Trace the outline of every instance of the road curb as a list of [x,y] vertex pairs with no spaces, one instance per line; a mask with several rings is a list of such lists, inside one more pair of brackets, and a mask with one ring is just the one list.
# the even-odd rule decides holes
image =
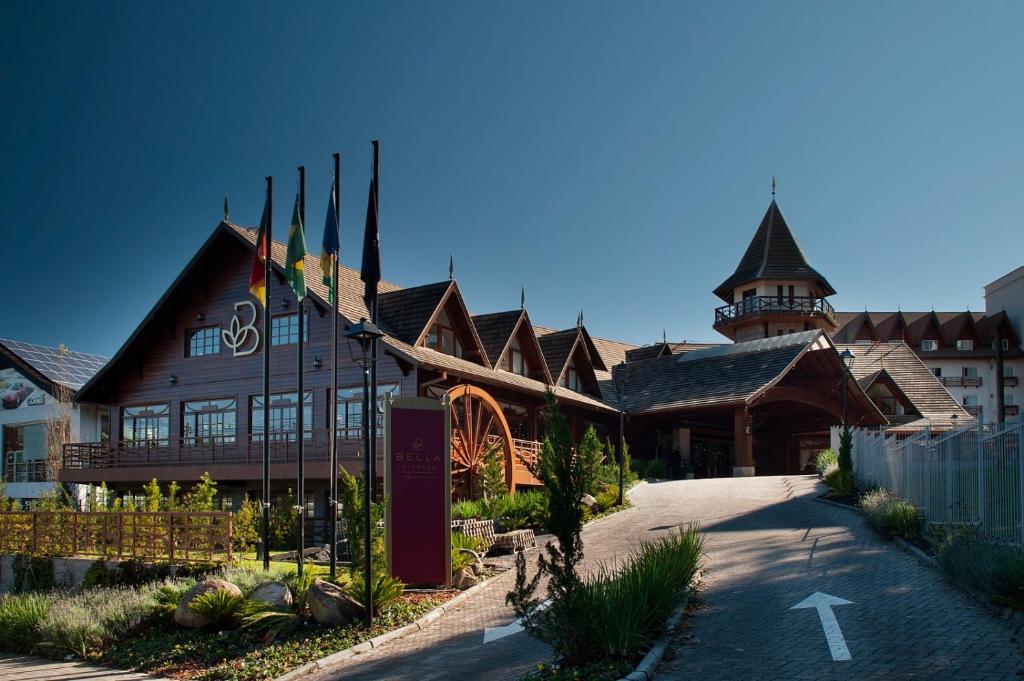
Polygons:
[[411,623],[384,633],[351,647],[305,664],[275,678],[274,681],[293,681],[319,670],[328,668],[334,665],[420,630],[437,620],[444,614],[487,586],[494,580],[505,573],[501,572],[494,575],[468,589],[429,611]]
[[669,645],[674,638],[675,630],[685,614],[685,610],[694,591],[700,580],[700,573],[697,573],[693,586],[687,588],[681,603],[672,613],[666,621],[666,630],[664,634],[651,648],[632,672],[617,681],[651,681]]
[[813,500],[820,503],[854,512],[862,516],[864,515],[864,511],[860,508],[836,502],[826,498],[826,494],[813,497]]

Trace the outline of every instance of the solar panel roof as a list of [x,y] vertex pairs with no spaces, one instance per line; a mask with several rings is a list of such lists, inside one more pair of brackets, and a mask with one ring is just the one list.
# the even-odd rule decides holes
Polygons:
[[102,367],[107,363],[108,357],[50,347],[0,338],[0,342],[23,361],[51,380],[74,389],[80,388],[86,382]]

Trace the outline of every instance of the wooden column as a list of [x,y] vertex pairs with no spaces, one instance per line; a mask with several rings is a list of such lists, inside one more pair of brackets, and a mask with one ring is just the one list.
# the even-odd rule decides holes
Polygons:
[[753,476],[755,472],[752,450],[753,451],[752,438],[748,431],[750,427],[750,415],[743,406],[734,411],[734,434],[735,456],[733,471],[733,477]]

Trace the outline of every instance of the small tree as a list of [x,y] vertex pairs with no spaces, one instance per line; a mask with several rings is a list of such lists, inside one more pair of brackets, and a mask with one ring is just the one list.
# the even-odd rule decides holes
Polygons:
[[155,477],[150,482],[144,485],[143,489],[145,501],[144,502],[144,510],[148,512],[155,512],[159,511],[161,506],[162,496],[159,484]]
[[272,547],[284,549],[295,547],[297,540],[297,523],[296,496],[290,487],[285,494],[277,497],[274,501],[271,509],[270,530],[270,542]]
[[504,443],[503,439],[490,444],[484,455],[484,463],[481,468],[480,477],[483,496],[486,500],[501,496],[507,492],[508,488],[506,484],[504,473]]
[[[524,628],[530,635],[551,645],[562,660],[571,665],[581,662],[584,646],[574,623],[580,621],[579,587],[581,583],[577,568],[583,556],[581,534],[583,512],[580,500],[584,492],[585,474],[582,456],[574,455],[568,422],[557,407],[553,394],[548,391],[545,418],[547,429],[539,472],[549,500],[549,527],[556,540],[546,546],[546,553],[538,557],[538,569],[532,578],[528,577],[525,557],[521,552],[516,558],[516,583],[506,600],[522,620]],[[545,609],[539,610],[535,592],[542,575],[548,575],[547,591],[551,604]]]
[[185,510],[196,512],[208,512],[214,510],[214,505],[217,489],[217,483],[211,479],[208,473],[205,471],[201,477],[188,493],[184,496],[182,504]]
[[[73,391],[68,386],[55,381],[52,385],[52,395],[54,402],[54,408],[46,419],[47,479],[53,481],[57,480],[59,472],[63,466],[63,448],[71,439],[71,420],[73,405]],[[62,376],[67,376],[66,365],[71,353],[63,343],[58,346],[58,370]]]
[[232,530],[232,542],[234,550],[244,552],[251,550],[260,539],[260,532],[262,524],[262,507],[259,501],[245,497],[238,511],[233,515]]
[[844,426],[841,432],[840,439],[840,448],[838,456],[838,465],[840,470],[847,474],[852,475],[852,431],[848,426]]
[[166,497],[163,499],[162,509],[166,511],[176,511],[180,510],[180,502],[179,498],[181,487],[176,481],[171,481],[168,485]]
[[597,485],[601,466],[604,459],[604,450],[596,431],[591,424],[587,429],[577,449],[577,455],[580,460],[581,479],[580,483],[585,493],[593,495],[598,492]]

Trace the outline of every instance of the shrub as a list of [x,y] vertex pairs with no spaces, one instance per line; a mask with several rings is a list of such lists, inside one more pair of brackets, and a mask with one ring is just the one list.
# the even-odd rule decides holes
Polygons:
[[576,449],[580,464],[581,486],[585,493],[594,495],[598,492],[599,476],[604,459],[603,446],[593,426],[589,425]]
[[1024,609],[1024,548],[1011,546],[991,544],[969,534],[961,534],[948,537],[938,546],[937,557],[939,564],[955,583],[971,591],[977,592],[994,604],[1020,610]]
[[852,473],[853,468],[852,459],[852,430],[845,424],[840,434],[840,447],[837,458],[837,462],[840,469],[847,473]]
[[548,518],[548,500],[545,492],[530,490],[510,495],[508,494],[490,499],[483,503],[481,508],[483,517],[500,521],[506,531],[530,528],[535,529],[540,529],[546,526]]
[[233,514],[232,521],[232,546],[235,551],[244,553],[252,549],[261,540],[262,522],[262,506],[260,502],[254,499],[245,498],[238,511]]
[[453,519],[459,519],[466,520],[480,518],[483,516],[483,506],[482,502],[471,500],[464,500],[452,504],[451,510]]
[[503,439],[489,445],[483,456],[484,463],[480,468],[479,479],[484,498],[490,498],[504,494],[507,489],[504,477],[505,460],[504,456]]
[[829,467],[824,478],[825,483],[831,488],[831,495],[840,497],[852,495],[854,488],[854,478],[852,472],[841,470],[837,465],[835,468]]
[[838,467],[838,455],[832,448],[820,450],[815,459],[815,468],[820,478],[824,478],[830,467],[833,466]]
[[271,547],[279,549],[294,549],[297,542],[297,521],[296,498],[294,492],[289,488],[286,494],[278,496],[273,502],[270,517],[270,541]]
[[153,603],[154,589],[142,589],[122,587],[96,589],[75,593],[55,592],[49,595],[50,607],[37,626],[38,643],[36,647],[39,652],[58,658],[70,653],[84,659],[114,641],[126,638],[140,631],[153,614]]
[[472,552],[476,553],[480,553],[483,547],[484,542],[482,538],[469,536],[458,532],[453,532],[451,540],[452,562],[452,573],[454,574],[473,563],[475,558]]
[[[404,591],[404,585],[400,581],[381,571],[375,570],[372,576],[372,583],[373,609],[375,615],[399,599]],[[361,604],[365,610],[367,592],[362,571],[354,571],[346,588],[348,595]]]
[[50,606],[49,600],[45,595],[36,593],[25,594],[0,594],[0,649],[16,652],[32,653],[38,641],[37,630],[38,625],[47,614]]
[[638,459],[632,461],[632,465],[640,479],[663,479],[667,477],[667,469],[664,459]]
[[618,485],[611,485],[604,491],[597,494],[595,498],[598,505],[599,511],[603,513],[618,504],[619,489]]
[[245,598],[232,593],[224,589],[213,589],[197,596],[187,605],[189,609],[207,619],[212,626],[220,628],[228,627],[235,624],[242,618]]
[[13,591],[17,593],[29,591],[44,591],[54,587],[55,583],[52,558],[47,557],[33,556],[25,554],[16,554],[12,560],[13,584]]
[[924,518],[920,511],[908,501],[899,497],[889,490],[883,489],[878,489],[865,493],[860,500],[860,504],[870,525],[886,536],[897,535],[912,540],[920,539],[924,526]]

